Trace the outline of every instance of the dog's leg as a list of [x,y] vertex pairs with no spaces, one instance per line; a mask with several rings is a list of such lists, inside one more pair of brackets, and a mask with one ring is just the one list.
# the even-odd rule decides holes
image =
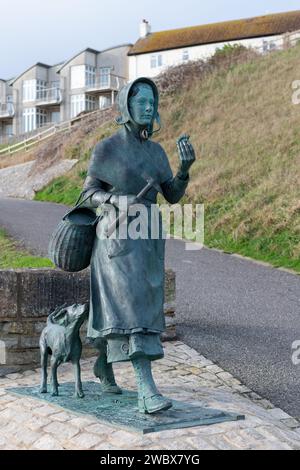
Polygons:
[[41,345],[40,349],[41,361],[41,380],[40,393],[47,393],[47,368],[48,354],[47,347],[44,346],[46,345]]
[[81,375],[81,371],[79,359],[75,360],[73,360],[72,363],[74,368],[75,382],[75,393],[74,395],[79,398],[83,398],[84,397],[84,393],[82,388]]
[[56,358],[52,356],[51,359],[51,392],[52,396],[58,396],[58,387],[57,374],[58,362],[57,358]]

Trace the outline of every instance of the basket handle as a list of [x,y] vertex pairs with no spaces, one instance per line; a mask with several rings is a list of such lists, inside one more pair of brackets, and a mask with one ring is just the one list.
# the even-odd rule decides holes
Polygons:
[[[97,192],[99,191],[99,188],[95,189],[90,195],[86,197],[80,202],[79,202],[82,197],[82,195],[83,193],[80,194],[74,206],[63,216],[62,220],[66,220],[64,219],[74,210],[78,208],[91,197]],[[97,218],[96,221],[98,218],[97,216]]]

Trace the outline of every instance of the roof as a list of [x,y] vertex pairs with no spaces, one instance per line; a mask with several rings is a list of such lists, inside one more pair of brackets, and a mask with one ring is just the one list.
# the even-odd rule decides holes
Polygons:
[[0,77],[0,81],[5,83],[9,85],[13,82],[14,78],[15,77],[8,79],[1,79]]
[[269,36],[281,34],[293,31],[300,30],[300,10],[284,13],[274,14],[238,20],[234,20],[184,28],[151,33],[144,38],[140,38],[129,52],[128,55],[134,55],[192,46],[252,38]]
[[62,66],[58,68],[57,73],[59,73],[64,67],[78,56],[83,53],[86,52],[91,52],[97,54],[99,53],[99,51],[91,48],[86,48],[77,53],[69,59],[67,61],[63,62]]
[[100,53],[107,52],[111,50],[112,50],[124,47],[133,47],[133,44],[131,43],[124,43],[126,44],[122,44],[108,48],[105,49],[100,51]]
[[99,51],[91,48],[87,48],[81,51],[66,61],[62,63],[62,66],[58,68],[57,73],[58,73],[75,58],[81,54],[85,52],[91,52],[97,54],[104,53],[102,52],[107,52],[111,50],[123,47],[132,47],[132,44],[123,44],[115,46],[106,49],[104,50]]
[[50,65],[39,62],[37,62],[37,63],[31,66],[19,75],[13,79],[10,85],[12,85],[26,73],[33,68],[37,66],[43,67],[48,69],[52,67]]

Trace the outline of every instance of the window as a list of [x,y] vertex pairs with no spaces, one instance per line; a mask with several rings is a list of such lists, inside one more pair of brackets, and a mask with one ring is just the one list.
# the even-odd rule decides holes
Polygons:
[[185,61],[189,61],[189,50],[183,50],[182,56],[182,60]]
[[160,54],[156,55],[152,55],[150,59],[150,62],[151,68],[161,67],[163,64],[163,62],[162,55]]
[[85,104],[85,110],[87,111],[91,111],[96,109],[96,97],[88,95],[86,95]]
[[104,109],[110,107],[111,105],[111,98],[112,97],[103,95],[99,97],[99,107],[100,109]]
[[5,127],[5,135],[9,137],[11,137],[13,134],[13,128],[12,124],[6,124]]
[[41,100],[47,99],[46,98],[46,94],[47,82],[43,80],[37,79],[36,82],[36,99]]
[[154,56],[152,55],[150,60],[151,64],[151,68],[155,68],[157,65],[156,66],[157,61],[156,60],[156,56]]
[[263,42],[263,52],[265,53],[271,51],[276,50],[276,43],[273,41],[267,42],[269,41],[265,40]]
[[95,86],[96,74],[96,69],[94,66],[86,65],[80,65],[76,66],[72,66],[71,69],[71,89],[77,89],[87,87],[91,87]]
[[51,100],[60,101],[61,101],[60,85],[60,81],[52,81],[51,84],[51,90],[49,94]]
[[7,105],[7,109],[9,113],[13,113],[14,112],[13,99],[13,95],[9,95],[6,97]]
[[83,94],[79,94],[81,95],[72,95],[71,98],[71,117],[75,117],[76,116],[85,109],[85,95]]
[[36,114],[36,118],[37,128],[44,126],[47,122],[47,111],[42,109],[37,109]]
[[25,108],[23,112],[23,130],[25,133],[33,130],[36,129],[36,108]]
[[71,89],[75,89],[82,88],[85,86],[85,65],[80,65],[76,66],[72,66],[71,69]]
[[60,112],[58,111],[55,111],[51,112],[51,122],[54,123],[59,123],[60,121]]
[[103,88],[109,88],[110,86],[110,68],[108,67],[104,67],[100,68],[100,87]]
[[71,96],[71,117],[75,117],[83,111],[91,111],[95,109],[96,107],[96,98],[93,96],[81,94],[79,95],[75,95]]
[[92,66],[87,65],[85,69],[85,83],[87,87],[91,87],[95,86],[96,70],[96,68]]
[[42,109],[30,108],[26,108],[23,112],[23,129],[25,133],[30,132],[40,127],[44,126],[47,122],[47,111]]
[[27,80],[23,81],[23,102],[32,101],[34,101],[36,98],[36,90],[37,86],[36,81],[35,79],[31,80]]

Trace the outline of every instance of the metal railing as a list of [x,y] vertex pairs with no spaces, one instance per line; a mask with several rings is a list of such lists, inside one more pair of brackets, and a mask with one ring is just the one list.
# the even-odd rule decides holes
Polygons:
[[39,127],[30,131],[22,133],[16,135],[16,134],[9,136],[2,136],[1,144],[12,145],[16,144],[22,141],[34,138],[36,136],[40,133],[54,126],[55,122],[46,122],[46,123]]
[[70,123],[61,123],[64,125],[57,125],[50,127],[44,131],[40,132],[33,137],[30,137],[22,141],[15,144],[9,146],[1,150],[0,151],[0,156],[5,156],[14,154],[18,152],[23,151],[27,152],[35,145],[47,139],[57,133],[65,131],[69,129],[71,125]]
[[36,104],[60,104],[62,101],[62,93],[60,89],[61,88],[56,87],[48,88],[37,90],[36,94],[36,98],[35,100]]
[[95,119],[99,122],[101,117],[104,117],[108,110],[97,109],[97,110],[76,117],[68,121],[56,124],[26,139],[6,147],[0,151],[0,157],[5,156],[12,155],[18,152],[23,151],[27,152],[34,146],[46,140],[56,134],[65,132],[70,130],[79,125],[81,121],[91,119]]
[[111,74],[104,75],[100,74],[96,74],[94,78],[88,83],[86,84],[85,88],[89,91],[94,91],[113,90],[118,91],[127,81],[128,80],[124,77],[110,73]]
[[9,102],[5,103],[0,103],[0,118],[10,118],[14,116],[15,112],[15,111],[13,103]]

